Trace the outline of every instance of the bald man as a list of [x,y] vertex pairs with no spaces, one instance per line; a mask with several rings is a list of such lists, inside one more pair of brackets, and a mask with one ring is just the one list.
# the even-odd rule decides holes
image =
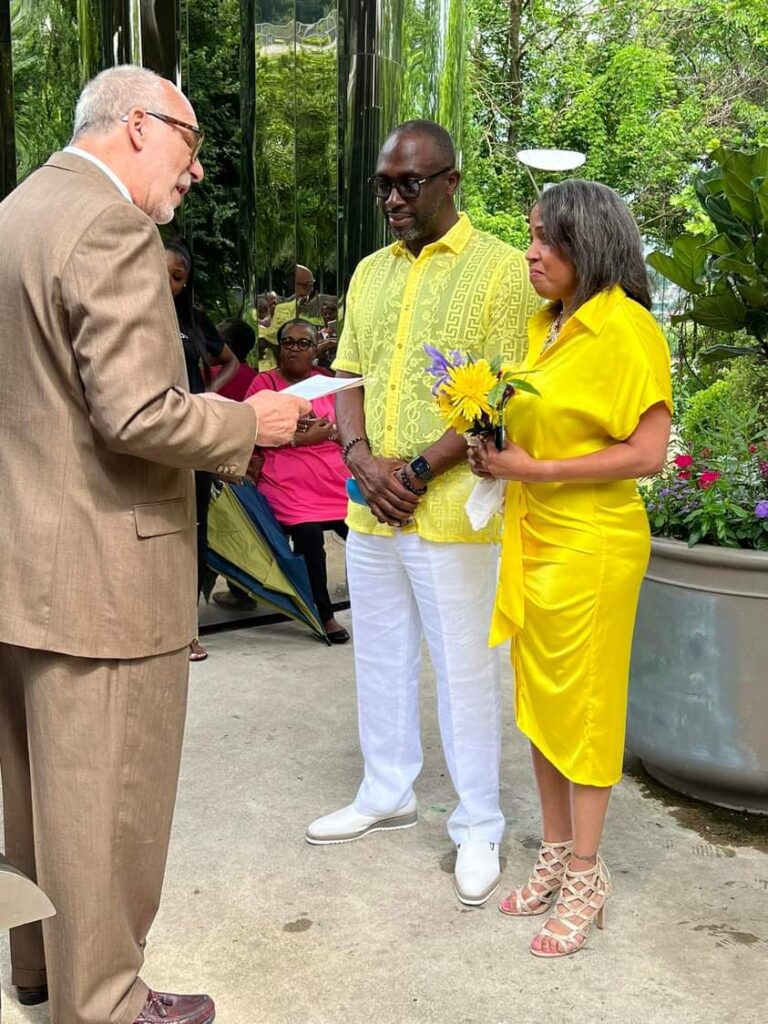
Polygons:
[[159,903],[175,799],[186,707],[189,643],[196,630],[194,468],[231,476],[244,473],[254,445],[286,444],[309,403],[267,391],[242,404],[190,395],[158,225],[168,223],[189,188],[204,177],[199,157],[203,134],[190,103],[170,83],[139,67],[106,70],[86,86],[76,108],[73,141],[0,203],[0,343],[7,372],[0,381],[0,429],[2,433],[0,511],[0,746],[7,858],[44,888],[58,911],[54,918],[12,932],[13,981],[24,1003],[50,1000],[53,1024],[210,1024],[216,1012],[209,996],[181,996],[155,992],[139,977],[146,938]]

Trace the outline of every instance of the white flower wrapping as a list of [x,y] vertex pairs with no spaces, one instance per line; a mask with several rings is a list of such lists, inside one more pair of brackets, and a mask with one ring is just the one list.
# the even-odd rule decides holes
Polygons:
[[481,479],[475,485],[465,505],[465,509],[473,530],[477,531],[486,527],[494,515],[503,510],[506,487],[506,481],[502,479]]

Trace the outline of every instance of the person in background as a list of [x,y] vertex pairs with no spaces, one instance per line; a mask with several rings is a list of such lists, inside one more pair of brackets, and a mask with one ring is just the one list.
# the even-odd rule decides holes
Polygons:
[[258,363],[259,371],[264,371],[276,368],[277,362],[278,348],[276,338],[276,330],[272,331],[271,327],[265,327],[260,325],[258,331]]
[[[220,395],[235,401],[243,401],[256,372],[246,360],[256,344],[256,335],[252,327],[240,318],[228,318],[216,324],[216,331],[225,344],[234,353],[240,364],[235,374],[228,383],[218,389]],[[221,367],[213,366],[211,370],[213,379],[217,380]]]
[[[182,238],[174,238],[164,242],[169,281],[179,323],[191,395],[208,391],[219,394],[238,372],[240,365],[238,358],[221,337],[210,319],[196,306],[194,293],[195,281],[194,260],[189,246]],[[210,372],[213,366],[220,367],[215,376]]]
[[268,300],[266,296],[260,296],[257,300],[257,306],[256,310],[257,316],[257,321],[259,325],[266,327],[270,326],[271,322],[272,314]]
[[337,334],[338,303],[330,299],[325,301],[321,309],[323,324],[319,332],[320,339],[317,354],[317,367],[329,371],[336,354],[338,341]]
[[564,957],[583,949],[593,924],[602,928],[606,902],[612,890],[609,874],[598,852],[611,790],[622,774],[631,645],[638,597],[650,554],[650,525],[635,480],[659,472],[666,460],[672,409],[669,347],[650,311],[651,297],[641,235],[626,205],[613,190],[591,181],[569,180],[545,190],[530,213],[530,246],[526,254],[531,283],[549,305],[530,321],[528,366],[541,398],[519,392],[508,407],[509,441],[502,452],[484,442],[470,452],[470,465],[479,476],[508,480],[502,560],[491,639],[494,644],[513,638],[516,724],[530,741],[543,818],[543,841],[528,882],[510,893],[499,908],[507,915],[525,917],[555,910],[529,948],[536,957]]
[[[349,475],[342,460],[335,420],[335,399],[329,396],[312,401],[313,418],[302,421],[290,443],[279,448],[262,450],[263,459],[251,477],[270,504],[276,518],[292,541],[294,553],[304,556],[314,600],[328,640],[333,644],[344,644],[350,639],[349,634],[334,618],[332,604],[328,591],[324,531],[332,531],[346,540],[347,529],[344,519],[347,509],[346,481]],[[314,366],[318,340],[318,327],[298,317],[283,324],[278,333],[279,354],[277,368],[257,375],[248,391],[249,397],[267,390],[278,391],[320,373]]]
[[277,296],[275,292],[269,292],[264,295],[258,297],[256,307],[254,311],[258,334],[258,346],[257,361],[259,371],[275,368],[277,361],[276,328],[272,329],[272,320],[277,302]]
[[[240,367],[238,372],[228,385],[222,388],[219,393],[224,397],[237,401],[242,401],[257,373],[246,361],[256,343],[256,336],[252,327],[240,318],[228,318],[217,324],[216,329],[240,361]],[[251,597],[229,580],[227,591],[218,591],[212,594],[213,602],[224,609],[242,611],[255,609],[257,604]],[[266,309],[266,299],[259,299],[261,305]],[[211,372],[216,375],[218,368],[213,367]]]
[[[199,394],[208,391],[219,394],[229,385],[240,369],[239,359],[220,336],[211,321],[194,304],[194,264],[191,250],[185,241],[177,238],[165,242],[167,271],[180,331],[189,385],[189,394]],[[204,592],[207,572],[207,521],[213,475],[209,472],[198,470],[194,472],[197,509],[198,598]],[[190,644],[189,661],[203,661],[209,656],[196,636]],[[213,377],[212,366],[219,366],[219,375]]]
[[293,288],[293,293],[290,298],[278,303],[275,307],[272,315],[269,338],[274,341],[278,329],[289,320],[299,317],[309,320],[318,325],[322,323],[320,312],[323,300],[315,291],[315,279],[313,273],[308,267],[297,264],[289,275],[288,281]]

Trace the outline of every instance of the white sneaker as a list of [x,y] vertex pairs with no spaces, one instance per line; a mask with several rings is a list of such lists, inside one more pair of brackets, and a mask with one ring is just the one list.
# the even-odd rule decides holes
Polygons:
[[357,812],[351,804],[337,811],[317,819],[308,826],[305,837],[307,842],[314,845],[336,844],[353,841],[373,832],[409,828],[417,823],[417,800],[413,796],[407,805],[388,814],[377,816],[367,816]]
[[481,841],[466,841],[459,844],[455,868],[455,890],[460,901],[464,904],[472,906],[482,905],[498,887],[501,879],[498,844]]

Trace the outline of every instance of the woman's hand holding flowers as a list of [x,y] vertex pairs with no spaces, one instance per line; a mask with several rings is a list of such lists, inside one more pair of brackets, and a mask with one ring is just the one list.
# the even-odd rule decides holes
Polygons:
[[489,479],[503,479],[527,482],[535,482],[539,477],[540,463],[519,446],[509,441],[505,442],[503,450],[498,450],[494,442],[483,438],[479,438],[468,447],[468,458],[471,471],[478,477]]

